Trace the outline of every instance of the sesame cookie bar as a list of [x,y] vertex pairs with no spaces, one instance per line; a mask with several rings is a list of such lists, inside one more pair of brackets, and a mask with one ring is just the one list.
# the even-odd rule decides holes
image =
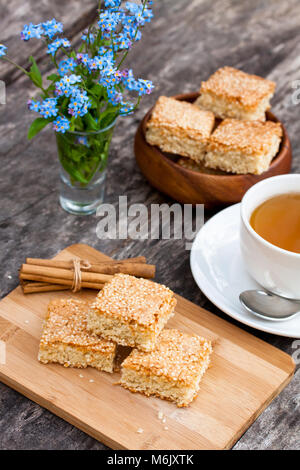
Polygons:
[[195,104],[204,109],[212,111],[220,119],[233,118],[244,120],[258,120],[265,121],[266,117],[265,114],[266,110],[270,108],[270,102],[275,90],[275,83],[271,81],[255,75],[251,75],[231,67],[223,67],[216,71],[206,82],[202,82],[200,91],[200,95]]
[[125,346],[136,347],[147,352],[154,348],[157,337],[171,316],[173,316],[176,303],[173,292],[165,286],[156,283],[145,279],[123,274],[116,274],[110,282],[106,283],[103,289],[99,293],[93,305],[88,320],[88,327],[93,333],[98,334],[107,339],[115,341],[119,344]]
[[181,167],[195,172],[204,173],[210,175],[224,175],[227,173],[218,169],[214,169],[206,167],[205,164],[205,160],[202,162],[198,163],[191,159],[184,157],[185,158],[180,158],[176,163]]
[[149,144],[158,146],[163,151],[192,158],[196,161],[200,161],[203,159],[207,140],[211,133],[214,126],[214,116],[211,112],[202,110],[190,103],[162,96],[158,100],[147,124],[146,139]]
[[161,332],[155,348],[152,352],[145,353],[134,349],[122,364],[122,374],[120,383],[123,387],[128,389],[133,392],[139,392],[148,396],[153,395],[175,402],[178,407],[183,407],[188,405],[197,395],[199,388],[201,379],[207,368],[210,362],[210,355],[212,351],[212,346],[210,341],[195,335],[186,334],[174,329],[166,329]]
[[82,301],[71,299],[63,299],[50,302],[40,343],[38,358],[41,363],[58,363],[68,367],[84,368],[90,366],[102,371],[113,372],[113,367],[116,350],[116,345],[112,342],[106,340],[94,335],[87,331],[87,316],[90,310],[89,304]]
[[253,174],[261,174],[269,168],[270,163],[278,152],[282,136],[282,126],[278,123],[268,121],[264,122],[258,121],[241,121],[233,119],[226,119],[218,126],[212,135],[208,144],[205,159],[205,165],[210,168],[217,168],[227,172],[242,174],[252,173]]

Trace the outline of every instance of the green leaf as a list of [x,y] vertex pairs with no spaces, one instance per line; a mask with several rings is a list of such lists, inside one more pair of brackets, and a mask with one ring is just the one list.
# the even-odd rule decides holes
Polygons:
[[60,109],[63,114],[66,114],[67,112],[69,102],[69,98],[65,97],[62,102],[60,106]]
[[88,182],[88,180],[81,174],[79,170],[78,170],[64,158],[60,160],[63,167],[71,177],[74,181],[78,181],[83,184],[87,184]]
[[34,84],[38,86],[38,87],[42,87],[42,77],[38,66],[33,56],[30,56],[29,60],[32,64],[31,68],[30,69],[29,75]]
[[83,121],[81,117],[77,117],[76,122],[75,120],[76,124],[76,128],[77,132],[78,130],[80,131],[84,131],[84,125]]
[[30,140],[34,137],[44,128],[48,125],[50,121],[46,119],[42,118],[38,118],[34,120],[31,125],[28,132],[28,140]]
[[98,97],[101,95],[102,95],[103,87],[101,85],[97,84],[96,84],[90,88],[90,92],[94,95]]
[[77,151],[73,149],[71,151],[70,149],[69,155],[69,159],[70,157],[73,161],[78,162],[81,160],[82,156],[82,152],[81,150]]
[[51,84],[46,90],[48,93],[56,91],[55,90],[55,85],[53,84]]
[[100,128],[104,128],[109,126],[116,118],[116,110],[112,109],[107,109],[100,115],[98,123],[99,127]]
[[59,81],[61,77],[59,75],[52,73],[54,74],[49,75],[47,78],[47,80],[54,82]]
[[91,130],[94,131],[98,130],[98,126],[97,123],[92,116],[89,113],[85,115],[83,119],[87,127],[87,130]]
[[98,100],[90,96],[89,98],[92,104],[91,103],[90,109],[98,109]]

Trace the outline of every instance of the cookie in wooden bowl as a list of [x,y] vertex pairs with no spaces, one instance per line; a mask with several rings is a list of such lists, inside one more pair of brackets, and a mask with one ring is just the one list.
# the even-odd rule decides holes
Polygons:
[[223,171],[218,169],[214,169],[206,167],[204,161],[202,162],[196,162],[189,158],[183,157],[178,159],[177,158],[176,164],[181,167],[186,169],[189,170],[200,173],[204,173],[212,175],[222,175],[220,174],[226,175],[226,172]]
[[282,137],[282,131],[281,124],[270,121],[245,121],[234,119],[225,119],[215,130],[212,135],[207,146],[207,151],[205,155],[204,163],[206,167],[214,169],[220,169],[227,172],[241,174],[255,174],[259,175],[268,170],[270,164],[272,160],[278,152]]
[[200,91],[200,95],[195,104],[202,108],[213,112],[215,116],[222,119],[229,118],[233,118],[243,120],[266,120],[266,112],[270,107],[270,100],[274,93],[276,85],[271,81],[255,75],[249,74],[234,68],[226,66],[217,70],[207,81],[202,82]]
[[214,116],[212,112],[203,110],[187,102],[181,101],[163,96],[161,96],[155,105],[151,117],[147,123],[146,134],[146,139],[148,143],[159,147],[162,151],[189,157],[197,161],[203,160],[205,154],[207,142],[213,129],[215,121]]

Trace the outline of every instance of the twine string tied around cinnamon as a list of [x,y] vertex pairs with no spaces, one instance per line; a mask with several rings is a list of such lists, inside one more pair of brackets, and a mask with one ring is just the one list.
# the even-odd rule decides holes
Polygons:
[[82,284],[82,276],[81,274],[83,270],[88,270],[92,267],[88,260],[74,259],[72,260],[73,264],[73,270],[74,274],[73,277],[72,292],[76,293],[80,291],[82,287],[81,282]]

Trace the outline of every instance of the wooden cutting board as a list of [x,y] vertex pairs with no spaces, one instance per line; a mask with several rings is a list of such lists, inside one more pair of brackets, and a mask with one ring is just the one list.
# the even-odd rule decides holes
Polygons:
[[[114,384],[118,379],[118,374],[103,373],[92,369],[68,369],[58,365],[42,365],[37,360],[38,347],[47,305],[51,299],[69,296],[88,298],[95,296],[95,291],[86,291],[75,295],[68,292],[42,293],[24,296],[19,286],[0,302],[0,338],[6,345],[6,364],[0,364],[0,380],[32,400],[114,449],[164,449],[184,450],[191,449],[227,449],[231,447],[272,400],[291,380],[294,370],[294,364],[290,356],[238,328],[179,296],[175,317],[167,325],[207,337],[214,342],[212,366],[204,376],[197,399],[187,408],[178,409],[174,404],[155,398],[147,398],[139,394],[134,394]],[[100,261],[108,258],[87,245],[73,245],[61,252],[56,258],[66,260],[76,256],[93,261]],[[165,425],[158,418],[158,411],[163,412],[167,419]],[[141,427],[144,433],[136,432]]]

